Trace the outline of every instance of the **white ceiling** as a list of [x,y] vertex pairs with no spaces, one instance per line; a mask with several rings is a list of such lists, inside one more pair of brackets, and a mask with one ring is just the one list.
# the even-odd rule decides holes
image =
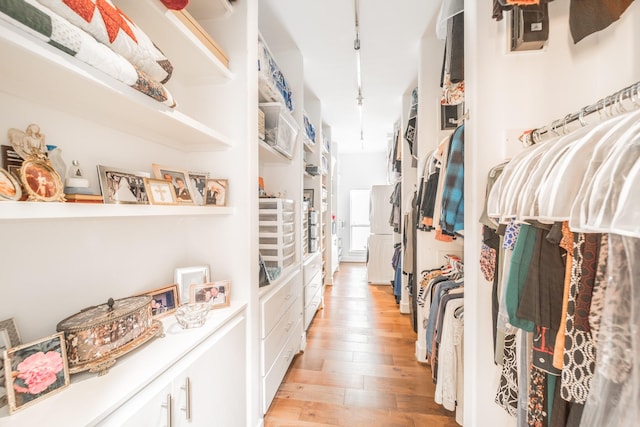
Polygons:
[[[439,8],[441,1],[411,0],[360,0],[360,27],[363,104],[363,119],[364,143],[360,141],[360,121],[356,98],[357,94],[356,55],[353,47],[355,36],[355,11],[354,0],[260,0],[260,28],[269,43],[266,32],[273,35],[278,21],[284,29],[283,38],[289,37],[301,52],[304,59],[304,77],[307,87],[321,100],[323,121],[331,127],[332,140],[338,142],[339,151],[385,151],[395,123],[402,115],[402,98],[417,85],[420,39]],[[441,56],[435,55],[434,60],[441,61]]]

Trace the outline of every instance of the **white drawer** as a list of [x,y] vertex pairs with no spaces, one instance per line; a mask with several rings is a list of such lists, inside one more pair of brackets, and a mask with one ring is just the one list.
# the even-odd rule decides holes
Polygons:
[[282,315],[301,294],[301,277],[300,270],[298,270],[288,278],[285,282],[272,292],[266,295],[261,301],[261,338],[265,338],[280,319]]
[[[262,377],[263,393],[263,411],[266,413],[281,383],[294,356],[299,350],[301,337],[297,334],[292,334],[281,352],[277,357],[271,369],[266,375]],[[296,331],[300,326],[300,325],[299,323],[292,328]]]
[[304,286],[304,306],[306,306],[311,302],[313,298],[322,286],[322,275],[320,271],[316,273],[316,274],[310,282]]
[[297,298],[283,315],[282,317],[274,327],[266,338],[261,341],[262,348],[261,367],[261,372],[264,374],[269,371],[279,353],[288,340],[291,334],[301,335],[301,331],[294,328],[294,325],[299,325],[299,321],[302,317],[302,306],[299,298]]
[[307,330],[314,316],[320,305],[322,300],[322,296],[318,293],[305,308],[305,312],[304,321],[305,322],[304,327],[305,331]]
[[317,253],[310,257],[303,265],[303,276],[305,284],[309,282],[315,276],[317,272],[321,271],[322,265],[322,261],[319,253]]

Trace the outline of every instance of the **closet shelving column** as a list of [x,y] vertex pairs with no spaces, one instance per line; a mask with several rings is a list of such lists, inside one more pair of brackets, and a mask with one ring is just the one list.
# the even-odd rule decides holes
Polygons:
[[[302,56],[298,49],[281,48],[281,46],[291,46],[291,41],[279,39],[280,29],[277,21],[265,17],[269,10],[260,8],[259,25],[261,39],[280,70],[291,91],[293,111],[284,108],[282,113],[291,117],[297,129],[297,134],[290,158],[284,156],[263,142],[259,142],[258,174],[263,177],[266,193],[274,193],[285,199],[293,200],[296,232],[295,251],[295,261],[284,269],[279,277],[269,285],[259,289],[260,323],[259,331],[260,351],[260,409],[262,414],[266,413],[285,374],[295,354],[305,347],[305,334],[303,329],[302,248],[302,196],[303,150],[301,141],[303,100]],[[269,92],[275,93],[277,89],[266,91],[260,89],[260,101],[272,102],[278,99],[269,98]]]
[[339,261],[338,256],[337,211],[337,168],[336,163],[335,144],[332,143],[331,128],[328,124],[323,123],[322,127],[323,145],[322,151],[327,159],[327,173],[323,177],[323,184],[326,191],[326,208],[323,214],[325,230],[324,245],[323,247],[326,260],[325,265],[326,271],[324,281],[325,284],[333,284],[333,276],[337,270]]
[[302,136],[305,141],[307,164],[317,167],[312,173],[305,173],[303,178],[305,191],[311,191],[313,196],[313,204],[309,208],[313,210],[313,214],[317,219],[317,225],[313,228],[315,234],[310,232],[310,239],[314,239],[315,243],[310,247],[309,253],[304,262],[303,272],[304,294],[304,328],[308,329],[315,314],[322,303],[323,289],[323,245],[322,232],[324,225],[324,221],[322,213],[322,186],[321,153],[322,129],[321,102],[309,88],[305,87],[304,97],[305,107],[304,115],[310,125],[309,132],[303,129]]
[[[230,307],[210,312],[206,325],[192,333],[182,332],[172,316],[161,319],[168,334],[120,358],[110,372],[100,378],[86,373],[73,375],[69,388],[13,415],[6,416],[7,407],[0,409],[0,425],[64,424],[73,413],[73,423],[89,425],[134,417],[148,410],[152,420],[161,413],[156,387],[173,389],[172,382],[197,366],[203,379],[215,372],[216,380],[194,385],[201,393],[192,396],[197,405],[206,396],[217,395],[232,418],[220,413],[222,423],[256,424],[257,416],[251,405],[255,365],[247,334],[254,334],[251,326],[257,299],[251,284],[257,281],[257,269],[248,257],[232,255],[252,252],[250,221],[257,207],[242,195],[255,188],[256,170],[250,163],[249,136],[256,133],[256,126],[246,125],[249,109],[248,63],[255,64],[255,55],[245,53],[255,6],[242,1],[224,18],[209,9],[211,2],[192,0],[188,9],[233,59],[233,68],[229,70],[179,21],[156,0],[117,0],[115,4],[132,18],[161,48],[175,67],[168,87],[180,105],[172,110],[4,21],[0,26],[0,50],[11,60],[5,64],[0,81],[0,132],[37,122],[49,143],[61,147],[65,161],[79,160],[94,192],[99,192],[96,165],[101,164],[134,171],[151,172],[152,162],[211,174],[228,180],[234,190],[229,196],[229,206],[220,210],[196,206],[96,205],[13,202],[0,204],[0,230],[12,247],[5,254],[0,279],[4,286],[0,318],[15,318],[24,343],[53,334],[58,321],[87,307],[105,303],[109,297],[123,298],[173,283],[175,267],[209,264],[213,279],[229,279],[234,289]],[[227,367],[225,375],[199,363],[199,357],[214,351],[213,360]],[[216,21],[215,30],[204,24]]]

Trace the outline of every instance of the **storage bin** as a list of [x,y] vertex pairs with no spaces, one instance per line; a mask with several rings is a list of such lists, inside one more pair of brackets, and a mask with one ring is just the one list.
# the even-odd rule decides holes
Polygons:
[[260,103],[259,107],[265,114],[265,142],[284,155],[288,158],[292,160],[295,149],[299,128],[295,121],[280,103],[273,102],[271,103]]
[[290,234],[285,234],[277,236],[271,237],[262,236],[258,239],[260,244],[271,245],[279,245],[281,246],[289,244],[295,241],[295,233],[288,233]]
[[286,258],[290,256],[295,254],[295,242],[285,246],[274,244],[264,244],[260,243],[259,248],[260,254],[264,257],[269,257]]
[[260,209],[259,216],[259,221],[277,221],[281,220],[286,223],[290,223],[295,221],[295,212],[289,212],[273,210],[266,210]]
[[295,201],[289,199],[275,198],[263,198],[259,200],[259,209],[276,209],[289,212],[295,212]]

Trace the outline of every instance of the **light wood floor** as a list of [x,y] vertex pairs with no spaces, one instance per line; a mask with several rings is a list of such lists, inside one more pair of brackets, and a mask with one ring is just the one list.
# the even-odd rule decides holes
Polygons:
[[411,326],[409,316],[400,314],[390,286],[367,285],[365,264],[342,263],[332,285],[326,287],[324,309],[318,311],[308,331],[306,349],[293,362],[265,418],[265,427],[286,426],[296,427],[307,426],[384,426],[457,427],[453,413],[434,403],[433,398],[435,386],[431,378],[430,367],[417,362],[414,357],[416,336]]

